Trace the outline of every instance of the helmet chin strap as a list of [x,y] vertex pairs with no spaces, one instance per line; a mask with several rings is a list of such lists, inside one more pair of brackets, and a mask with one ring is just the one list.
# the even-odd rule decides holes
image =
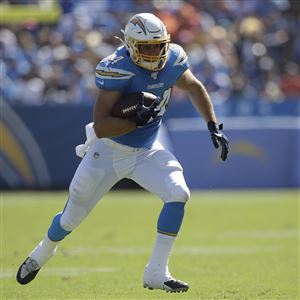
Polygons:
[[160,61],[159,60],[155,61],[151,61],[151,62],[146,61],[142,58],[139,63],[140,65],[141,66],[149,70],[153,70],[154,71],[158,70],[159,65]]

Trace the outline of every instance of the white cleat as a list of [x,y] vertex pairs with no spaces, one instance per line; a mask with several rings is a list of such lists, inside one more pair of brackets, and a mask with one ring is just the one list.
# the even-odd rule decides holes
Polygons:
[[186,283],[180,280],[178,280],[172,277],[169,272],[164,273],[158,272],[151,272],[146,268],[144,275],[144,285],[143,283],[144,288],[147,288],[151,290],[156,289],[165,290],[163,291],[170,292],[185,292],[189,289],[189,285]]

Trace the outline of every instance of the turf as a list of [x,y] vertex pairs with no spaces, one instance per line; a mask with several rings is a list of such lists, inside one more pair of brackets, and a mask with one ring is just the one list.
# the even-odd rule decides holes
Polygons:
[[177,277],[190,283],[191,288],[187,293],[171,294],[160,291],[151,291],[142,288],[142,279],[144,267],[150,254],[155,235],[156,222],[161,206],[159,199],[149,193],[138,191],[134,192],[112,191],[106,195],[79,228],[64,240],[56,254],[40,272],[35,280],[26,286],[19,285],[15,279],[15,273],[26,256],[41,239],[48,228],[54,214],[63,208],[67,193],[63,192],[5,192],[1,194],[1,290],[0,299],[122,299],[190,299],[299,299],[299,191],[283,191],[241,191],[193,192],[190,202],[186,205],[186,216],[170,262],[170,271]]

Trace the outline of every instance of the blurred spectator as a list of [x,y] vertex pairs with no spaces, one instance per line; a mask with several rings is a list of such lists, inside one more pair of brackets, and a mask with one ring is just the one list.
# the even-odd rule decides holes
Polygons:
[[[197,76],[206,86],[215,103],[246,99],[253,101],[259,100],[280,101],[291,99],[299,99],[300,89],[299,67],[300,51],[299,21],[300,7],[298,0],[169,0],[103,0],[99,1],[89,0],[58,0],[61,7],[61,16],[57,24],[41,24],[32,20],[19,24],[5,24],[0,27],[1,75],[1,94],[6,101],[15,104],[31,104],[35,105],[54,104],[84,104],[91,105],[96,96],[97,91],[94,82],[94,69],[99,60],[111,53],[120,42],[114,36],[121,36],[120,29],[123,28],[129,16],[139,12],[151,12],[158,15],[166,24],[173,41],[182,45],[189,56],[191,66]],[[41,4],[41,0],[4,0],[5,4]],[[184,94],[174,90],[174,101],[185,101]]]
[[293,62],[288,62],[285,66],[284,74],[281,78],[280,85],[281,89],[286,96],[292,99],[298,99],[299,101],[300,89],[300,80],[299,65]]

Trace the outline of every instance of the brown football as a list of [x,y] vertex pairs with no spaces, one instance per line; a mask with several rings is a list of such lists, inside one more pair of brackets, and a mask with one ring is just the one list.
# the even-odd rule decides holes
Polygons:
[[113,116],[125,119],[134,116],[139,102],[142,98],[144,101],[144,105],[148,107],[158,98],[153,94],[146,92],[136,92],[134,93],[128,94],[123,96],[117,101],[112,110],[112,114]]

